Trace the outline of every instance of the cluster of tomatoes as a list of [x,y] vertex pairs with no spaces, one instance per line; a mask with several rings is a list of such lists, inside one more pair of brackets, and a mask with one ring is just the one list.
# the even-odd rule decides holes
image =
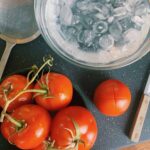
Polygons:
[[[3,80],[0,85],[0,105],[3,109],[0,120],[1,120],[1,132],[5,139],[7,139],[10,144],[16,145],[19,149],[34,150],[74,150],[87,150],[91,149],[94,144],[96,140],[98,130],[97,125],[95,119],[88,109],[80,106],[68,106],[72,100],[73,94],[73,87],[71,82],[68,77],[62,74],[51,72],[49,72],[43,75],[37,80],[34,79],[41,69],[40,68],[30,80],[28,76],[19,75],[19,74],[12,75]],[[52,118],[51,112],[56,112]]]
[[[10,144],[16,145],[19,149],[32,150],[90,150],[93,146],[96,140],[98,131],[96,121],[94,117],[89,110],[83,107],[79,106],[68,106],[72,100],[73,96],[73,88],[72,84],[70,80],[67,76],[58,73],[50,72],[43,74],[38,78],[39,73],[46,65],[50,65],[50,60],[47,60],[40,68],[34,67],[32,71],[26,76],[20,75],[19,74],[11,75],[1,82],[0,87],[0,105],[3,109],[1,114],[0,121],[2,122],[1,127],[1,132],[4,137],[8,140]],[[123,114],[128,108],[130,104],[131,100],[131,94],[129,88],[123,83],[117,80],[107,80],[100,84],[96,89],[94,93],[93,101],[97,107],[100,112],[108,116],[119,116]],[[52,118],[51,112],[54,112],[55,110],[55,114]]]

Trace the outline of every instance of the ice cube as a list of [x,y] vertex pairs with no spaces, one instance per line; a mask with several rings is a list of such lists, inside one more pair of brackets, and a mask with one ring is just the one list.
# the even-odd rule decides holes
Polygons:
[[140,5],[145,1],[149,1],[147,0],[128,0],[128,4],[133,8],[134,8]]
[[112,23],[114,21],[114,17],[112,16],[110,17],[109,17],[107,21],[109,22],[107,23]]
[[[96,14],[97,16],[98,17],[106,19],[109,15],[109,10],[105,5],[100,2],[93,2],[89,0],[86,0],[82,1],[77,1],[76,5],[77,9],[79,9],[81,13],[85,15],[90,14]],[[102,16],[100,15],[98,15],[98,13],[102,14]]]
[[83,29],[84,28],[82,24],[80,23],[77,24],[73,26],[77,29],[78,32],[81,32]]
[[71,8],[66,4],[61,8],[60,12],[60,16],[59,16],[61,24],[67,25],[71,25],[73,16]]
[[142,30],[141,29],[144,23],[144,20],[139,16],[135,16],[130,20],[132,20],[134,28],[138,30]]
[[99,39],[97,36],[95,39],[94,37],[92,44],[91,45],[87,47],[87,46],[81,43],[79,44],[81,49],[85,51],[91,52],[94,53],[92,52],[97,52],[97,51],[102,49],[99,44]]
[[[98,0],[101,2],[99,3],[106,4],[110,3],[110,1],[112,0]],[[93,0],[93,1],[94,1],[95,0]]]
[[133,27],[133,24],[131,20],[131,16],[125,16],[125,17],[119,20],[120,25],[121,24],[123,31],[127,31],[129,29]]
[[97,5],[93,7],[99,12],[95,15],[98,19],[102,20],[106,20],[109,16],[110,18],[111,12],[112,14],[113,9],[112,5],[109,3],[104,4],[102,5],[101,3],[97,3],[99,4],[95,4]]
[[142,16],[147,14],[148,12],[148,8],[146,4],[144,3],[141,4],[136,6],[135,9],[135,15],[138,16]]
[[101,36],[99,40],[99,44],[104,50],[108,50],[111,49],[114,45],[114,39],[110,34],[107,34],[103,35],[102,38]]
[[77,31],[75,27],[68,27],[68,34],[72,36],[76,36],[74,35],[78,32]]
[[98,12],[98,11],[94,9],[94,8],[96,4],[97,3],[92,2],[89,0],[86,0],[82,1],[77,1],[76,6],[77,9],[81,11],[79,12],[84,15],[85,15]]
[[80,17],[77,15],[73,15],[72,20],[72,24],[74,25],[79,23],[80,21]]
[[98,21],[100,22],[96,22],[93,26],[93,31],[97,34],[102,34],[107,32],[108,30],[108,23],[105,21]]
[[137,36],[138,38],[139,34],[139,31],[138,31],[135,29],[131,29],[127,30],[124,34],[124,38],[131,43],[134,42],[135,42]]
[[75,4],[71,7],[71,9],[73,14],[79,16],[80,16],[81,12],[81,10],[77,8]]
[[125,4],[127,0],[111,0],[111,2],[114,8],[120,7],[124,6],[124,2]]
[[124,6],[129,13],[133,13],[133,9],[129,2],[126,2],[125,4],[124,2]]
[[123,31],[121,24],[117,21],[114,21],[109,27],[109,33],[111,34],[115,41],[118,41],[122,35],[122,31]]
[[111,3],[108,3],[104,5],[109,9],[109,13],[112,14],[114,9],[114,8]]
[[127,11],[126,7],[118,7],[114,9],[113,12],[114,17],[119,18],[123,17],[123,16],[127,15],[128,11]]
[[61,33],[64,33],[64,35],[67,31],[67,26],[63,25],[61,25],[60,28]]
[[94,41],[92,47],[93,50],[96,51],[99,49],[100,49],[99,38],[96,38],[92,41]]
[[81,49],[88,52],[93,52],[91,53],[96,52],[97,52],[98,49],[100,49],[99,40],[100,39],[97,40],[96,38],[94,39],[93,40],[94,43],[93,43],[89,46],[88,47],[85,45],[81,43],[79,43],[80,49]]
[[134,5],[138,6],[139,5],[144,2],[142,1],[144,0],[134,0]]
[[106,20],[110,15],[110,13],[109,8],[104,5],[100,3],[95,3],[93,6],[93,8],[99,12],[99,13],[103,14],[103,15],[105,18]]
[[120,47],[124,46],[130,42],[122,36],[119,41],[118,40],[115,44],[116,47]]
[[110,0],[106,0],[107,3],[110,3],[112,1]]
[[76,14],[80,14],[79,13],[84,15],[91,14],[98,12],[96,9],[95,11],[93,5],[95,5],[95,3],[91,2],[87,0],[88,1],[83,0],[85,1],[77,1],[75,6],[77,7],[74,8],[74,12],[76,12]]
[[76,7],[79,9],[83,11],[89,9],[91,9],[90,2],[90,0],[84,0],[80,1],[77,1],[76,3]]
[[87,23],[90,27],[92,25],[94,21],[92,17],[88,16],[84,18],[86,24]]
[[71,26],[69,27],[62,25],[61,28],[62,33],[61,34],[65,40],[72,41],[74,41],[77,35],[77,29],[76,28]]
[[107,18],[103,15],[105,14],[100,13],[96,13],[95,16],[97,18],[100,20],[105,20]]
[[84,28],[89,29],[91,29],[94,22],[94,20],[91,16],[87,15],[83,15],[81,18],[81,22],[84,27]]
[[139,31],[143,30],[142,29],[142,25],[135,23],[133,24],[133,28]]
[[90,47],[92,44],[95,37],[95,33],[94,35],[93,31],[89,30],[84,30],[82,31],[78,34],[77,39],[78,42],[83,44],[87,47]]

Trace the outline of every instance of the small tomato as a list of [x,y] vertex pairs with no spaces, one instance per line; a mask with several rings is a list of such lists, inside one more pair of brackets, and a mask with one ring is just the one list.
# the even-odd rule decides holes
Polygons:
[[36,96],[35,94],[35,99],[36,103],[44,107],[45,109],[53,111],[56,110],[60,109],[66,106],[71,102],[73,94],[73,87],[71,81],[64,75],[56,73],[52,73],[50,72],[42,76],[40,80],[39,80],[35,86],[35,89],[47,89],[47,95],[40,95]]
[[43,108],[41,106],[28,104],[20,107],[14,110],[12,114],[10,116],[16,120],[16,121],[22,125],[19,127],[7,118],[5,119],[1,126],[1,132],[4,137],[11,143],[17,146],[18,148],[23,149],[33,149],[40,145],[47,137],[50,131],[51,122],[51,118],[48,112]]
[[130,104],[131,100],[131,93],[129,89],[125,84],[120,81],[116,80],[109,80],[102,82],[96,89],[94,95],[94,100],[93,100],[95,104],[101,113],[102,113],[108,116],[119,116],[126,112]]
[[98,131],[96,122],[94,117],[86,108],[78,106],[71,106],[66,108],[65,108],[58,112],[54,118],[52,123],[51,134],[50,133],[51,140],[55,142],[54,145],[56,149],[58,148],[62,149],[69,148],[73,150],[77,149],[80,150],[90,150],[93,146],[96,140]]
[[[4,94],[4,91],[8,99],[11,99],[15,97],[20,91],[24,89],[28,82],[26,77],[22,75],[12,75],[3,80],[1,84],[0,85],[0,106],[3,108],[6,102]],[[25,104],[31,103],[32,99],[32,93],[30,92],[26,93],[25,93],[20,96],[13,101],[9,106],[7,110],[9,112],[10,112],[14,109]],[[30,89],[34,86],[32,85],[31,85],[27,88]]]

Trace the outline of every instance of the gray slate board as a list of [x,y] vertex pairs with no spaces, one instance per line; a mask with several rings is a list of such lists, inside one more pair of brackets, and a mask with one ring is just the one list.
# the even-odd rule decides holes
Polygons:
[[[69,76],[73,82],[75,87],[79,90],[79,92],[88,108],[92,111],[96,118],[99,127],[99,131],[98,138],[93,150],[114,150],[127,145],[133,144],[128,138],[128,133],[132,122],[144,88],[148,75],[150,72],[150,54],[146,55],[143,59],[129,66],[120,69],[108,71],[96,71],[80,68],[76,66],[69,63],[53,52],[44,41],[41,37],[36,40],[30,43],[22,45],[18,45],[14,48],[12,52],[9,60],[7,64],[5,72],[5,76],[10,74],[15,71],[25,68],[29,67],[34,64],[40,65],[42,62],[42,57],[47,54],[51,54],[55,60],[55,64],[52,70],[58,72],[63,73]],[[132,92],[132,103],[127,113],[120,117],[116,118],[107,117],[99,113],[91,101],[93,92],[98,84],[103,81],[111,78],[118,79],[122,81],[127,84],[130,88]],[[142,131],[141,141],[150,139],[150,109],[149,109],[144,126],[143,133]],[[6,141],[0,136],[0,148],[1,149],[5,148],[5,150],[14,150],[17,148],[10,147]],[[4,41],[0,41],[0,56],[2,55],[5,44]]]

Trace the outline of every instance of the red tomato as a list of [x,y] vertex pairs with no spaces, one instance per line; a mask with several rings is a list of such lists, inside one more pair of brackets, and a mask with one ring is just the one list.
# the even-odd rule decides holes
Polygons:
[[[5,88],[6,92],[8,99],[11,99],[15,97],[19,91],[23,90],[23,89],[27,84],[27,78],[25,76],[21,75],[14,75],[7,77],[5,80],[4,79],[0,85],[0,106],[3,108],[5,104],[4,93],[3,91]],[[20,96],[10,104],[7,110],[10,112],[14,109],[22,105],[30,103],[32,99],[32,93],[25,93]],[[34,86],[32,85],[27,89],[30,89]]]
[[[66,106],[71,102],[73,94],[73,87],[71,81],[65,76],[61,74],[55,73],[48,73],[41,77],[41,78],[37,84],[35,85],[35,89],[41,89],[46,87],[48,92],[47,95],[40,95],[35,97],[36,103],[42,106],[48,110],[57,110]],[[39,83],[40,81],[40,85]],[[44,87],[43,85],[44,83]]]
[[43,141],[39,146],[34,149],[31,150],[47,150],[47,146]]
[[94,117],[93,116],[86,108],[77,106],[71,106],[69,107],[64,109],[57,113],[52,123],[51,138],[54,142],[55,140],[55,147],[63,149],[69,146],[71,146],[70,149],[75,150],[75,149],[78,143],[78,150],[87,150],[91,149],[94,144],[97,137],[97,133],[98,131],[96,122]]
[[31,149],[35,148],[43,142],[47,137],[49,133],[50,129],[51,122],[51,118],[48,112],[43,108],[41,106],[28,104],[15,109],[11,115],[14,118],[19,121],[22,121],[24,125],[22,128],[18,128],[12,123],[7,119],[5,119],[1,126],[1,131],[3,136],[10,142],[16,145],[18,148],[23,149]]
[[[39,146],[34,149],[31,150],[49,150],[48,147],[49,149],[48,145],[49,146],[47,142],[48,141],[43,141]],[[51,148],[51,150],[52,150],[52,149]]]
[[108,116],[118,116],[123,114],[128,108],[130,104],[131,100],[131,93],[128,87],[123,83],[117,80],[107,80],[100,84],[95,91],[94,96],[94,102],[97,107],[99,110],[99,111]]

